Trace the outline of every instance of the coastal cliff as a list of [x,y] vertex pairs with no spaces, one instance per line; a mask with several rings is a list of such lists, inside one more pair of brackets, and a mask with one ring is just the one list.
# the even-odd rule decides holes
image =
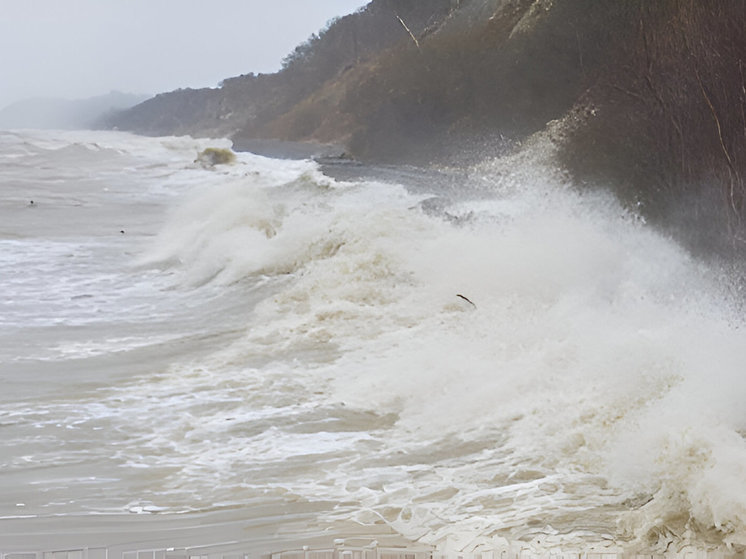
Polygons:
[[267,75],[247,75],[226,79],[219,88],[164,93],[114,117],[107,124],[141,133],[231,137],[238,142],[254,138],[335,143],[342,145],[348,155],[364,160],[389,162],[465,164],[516,149],[527,137],[551,128],[560,164],[578,184],[589,188],[610,187],[627,206],[704,254],[743,256],[746,245],[746,83],[743,66],[746,59],[746,0],[704,2],[694,0],[432,0],[374,0],[358,12],[335,20],[288,56],[281,71]]

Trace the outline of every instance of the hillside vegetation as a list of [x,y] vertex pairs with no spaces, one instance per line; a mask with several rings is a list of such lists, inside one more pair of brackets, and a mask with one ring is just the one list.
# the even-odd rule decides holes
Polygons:
[[552,121],[561,121],[556,138],[561,163],[580,185],[611,187],[626,204],[704,253],[742,256],[746,247],[746,83],[743,66],[746,59],[746,1],[655,0],[373,0],[362,11],[336,20],[289,55],[281,72],[269,75],[248,75],[227,79],[219,89],[183,90],[161,95],[119,115],[111,124],[149,134],[227,135],[235,139],[268,138],[341,143],[353,157],[370,160],[424,164],[437,162],[462,163],[510,150]]
[[[397,18],[397,14],[413,33],[422,34],[450,14],[453,0],[374,0],[360,12],[330,21],[326,28],[313,35],[285,58],[282,70],[273,74],[248,74],[225,79],[217,89],[183,89],[158,95],[131,110],[123,112],[110,120],[107,125],[151,135],[171,134],[212,135],[290,139],[274,131],[274,121],[304,102],[327,83],[345,79],[345,73],[352,68],[370,61],[389,48],[410,37]],[[312,135],[313,129],[306,133],[291,139],[306,139]]]

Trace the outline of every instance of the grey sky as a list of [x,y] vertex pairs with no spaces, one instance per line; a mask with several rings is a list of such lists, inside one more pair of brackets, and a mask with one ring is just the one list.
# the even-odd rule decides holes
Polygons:
[[271,72],[279,69],[282,58],[334,16],[347,14],[366,4],[367,0],[0,0],[0,108],[14,101],[29,97],[85,98],[117,90],[136,93],[155,93],[183,87],[215,86],[223,78],[250,72]]

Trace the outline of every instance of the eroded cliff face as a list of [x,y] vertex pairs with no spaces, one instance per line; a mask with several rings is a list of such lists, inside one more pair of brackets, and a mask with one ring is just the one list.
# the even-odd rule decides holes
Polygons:
[[746,188],[743,181],[746,170],[746,85],[744,65],[746,58],[746,1],[716,2],[671,1],[655,2],[629,2],[621,31],[627,36],[614,52],[613,65],[603,66],[574,106],[585,115],[569,128],[561,143],[560,162],[580,181],[589,186],[612,185],[620,198],[653,222],[665,227],[701,253],[724,253],[745,256]]
[[295,50],[278,74],[229,78],[218,89],[177,91],[159,96],[119,116],[113,124],[145,134],[225,135],[236,139],[265,138],[341,143],[349,154],[362,159],[414,163],[465,163],[507,151],[552,122],[560,162],[582,185],[611,187],[632,208],[706,252],[740,254],[745,239],[746,97],[743,62],[746,58],[746,0],[708,4],[694,0],[626,0],[375,0],[358,13],[339,19]]
[[300,105],[311,103],[316,93],[328,83],[343,82],[345,74],[357,66],[372,63],[379,54],[387,49],[431,32],[458,7],[456,0],[429,0],[425,2],[410,0],[373,0],[363,10],[331,21],[327,28],[312,36],[286,57],[282,70],[274,74],[248,74],[224,79],[219,88],[185,89],[161,94],[109,120],[108,125],[145,134],[188,134],[196,136],[231,136],[238,134],[248,137],[287,139],[305,139],[314,135],[315,127],[296,123],[293,130],[285,130],[274,122]]
[[[425,161],[442,157],[456,144],[443,134],[457,134],[463,141],[477,133],[516,138],[538,129],[550,118],[556,118],[578,97],[580,69],[576,65],[577,29],[563,38],[543,24],[551,13],[559,12],[554,21],[577,2],[560,2],[560,8],[550,1],[516,0],[373,0],[362,11],[336,20],[289,55],[280,73],[265,75],[250,74],[226,79],[218,89],[180,90],[162,94],[112,119],[110,125],[147,134],[225,135],[235,137],[346,142],[350,152],[358,157]],[[559,42],[570,40],[572,49],[569,55]],[[393,147],[391,137],[399,138]]]

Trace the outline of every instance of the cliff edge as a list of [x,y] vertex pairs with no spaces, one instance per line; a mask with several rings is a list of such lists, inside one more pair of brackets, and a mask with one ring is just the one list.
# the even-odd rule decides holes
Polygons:
[[611,187],[625,204],[705,254],[743,256],[746,246],[746,87],[743,68],[746,57],[746,0],[704,2],[694,0],[450,0],[374,0],[358,12],[336,20],[289,55],[280,73],[265,75],[247,75],[226,79],[218,89],[178,90],[158,96],[116,116],[108,125],[148,134],[226,135],[237,140],[256,138],[341,143],[348,154],[366,160],[420,164],[463,163],[505,152],[553,122],[560,163],[579,185]]

